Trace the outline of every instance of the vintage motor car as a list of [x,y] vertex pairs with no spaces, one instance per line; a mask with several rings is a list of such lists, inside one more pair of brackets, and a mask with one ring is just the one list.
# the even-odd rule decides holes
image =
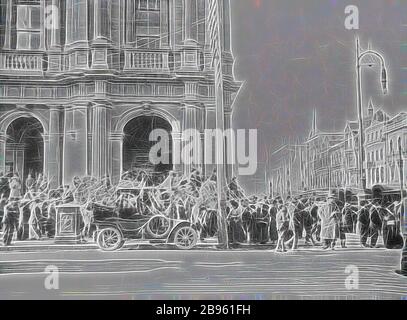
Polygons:
[[[175,245],[176,249],[189,250],[196,246],[198,238],[198,234],[195,228],[189,221],[166,216],[163,214],[148,214],[137,212],[138,209],[120,206],[110,207],[95,204],[93,210],[93,223],[96,227],[96,241],[100,249],[107,251],[113,251],[118,250],[123,247],[124,243],[128,240],[148,241],[152,243],[163,243]],[[120,190],[121,196],[128,200],[136,197],[137,190]]]

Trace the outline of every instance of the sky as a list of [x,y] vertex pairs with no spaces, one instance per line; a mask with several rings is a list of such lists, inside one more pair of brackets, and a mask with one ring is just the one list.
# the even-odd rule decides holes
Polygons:
[[[231,0],[232,20],[232,41],[233,53],[236,60],[234,70],[237,80],[245,82],[234,105],[233,124],[234,128],[258,128],[258,156],[259,168],[256,181],[253,177],[241,177],[241,183],[249,192],[262,191],[265,185],[264,165],[270,154],[285,142],[301,140],[309,134],[313,110],[317,110],[318,120],[318,128],[322,131],[343,131],[346,121],[356,119],[356,73],[355,64],[356,56],[355,37],[360,37],[362,49],[367,49],[370,42],[372,48],[383,54],[386,60],[390,79],[390,93],[383,97],[380,85],[380,66],[363,69],[363,95],[365,108],[371,97],[374,105],[392,115],[407,110],[407,0]],[[357,5],[360,15],[359,30],[346,30],[345,25],[345,8],[349,5]]]

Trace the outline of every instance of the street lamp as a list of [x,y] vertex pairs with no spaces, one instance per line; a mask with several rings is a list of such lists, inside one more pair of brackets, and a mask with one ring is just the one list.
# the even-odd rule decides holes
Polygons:
[[[359,168],[360,186],[363,193],[366,189],[366,174],[364,168],[365,159],[364,140],[363,108],[362,89],[362,60],[367,56],[374,56],[380,60],[381,70],[381,84],[383,92],[386,95],[388,92],[388,75],[386,67],[385,59],[381,54],[376,51],[369,49],[361,53],[360,47],[360,43],[359,38],[356,39],[357,53],[357,61],[356,65],[357,73],[357,106],[359,126]],[[367,66],[372,67],[374,63],[371,63]]]
[[400,211],[400,223],[402,231],[403,237],[404,246],[402,251],[401,264],[401,269],[396,271],[397,273],[407,277],[407,243],[406,239],[407,235],[407,223],[406,218],[407,202],[404,196],[405,192],[404,175],[404,162],[403,158],[402,141],[400,137],[398,141],[399,158],[400,180],[401,201],[400,206],[401,204]]

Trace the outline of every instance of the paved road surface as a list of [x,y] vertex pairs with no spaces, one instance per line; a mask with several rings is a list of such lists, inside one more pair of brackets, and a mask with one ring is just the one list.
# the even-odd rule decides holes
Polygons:
[[[337,298],[346,299],[407,299],[407,278],[401,277],[394,273],[400,262],[400,251],[349,249],[339,249],[335,251],[302,250],[284,255],[262,250],[252,251],[193,251],[189,252],[171,251],[146,251],[128,250],[112,253],[107,253],[96,250],[79,251],[11,252],[0,253],[0,299],[20,298],[83,299],[211,299],[286,299],[290,298],[303,299]],[[57,266],[60,271],[59,290],[55,291],[46,290],[44,284],[47,275],[44,271],[48,265]],[[351,264],[359,269],[359,290],[348,291],[345,286],[345,269]]]

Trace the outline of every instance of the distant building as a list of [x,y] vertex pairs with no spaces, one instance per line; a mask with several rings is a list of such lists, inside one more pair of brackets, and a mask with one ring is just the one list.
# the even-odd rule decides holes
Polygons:
[[[326,193],[330,190],[358,189],[360,185],[360,177],[358,165],[359,161],[359,126],[357,122],[351,121],[347,122],[343,132],[329,133],[318,131],[316,113],[314,113],[311,131],[307,139],[295,147],[289,144],[283,146],[272,157],[272,176],[273,186],[275,191],[283,190],[285,194]],[[368,189],[380,186],[396,190],[400,188],[400,167],[403,162],[404,183],[407,183],[407,113],[401,113],[392,118],[380,109],[376,110],[370,100],[364,121],[365,135],[365,171]],[[295,162],[291,159],[300,159]],[[400,158],[400,150],[401,146],[401,161]]]
[[379,110],[374,113],[371,125],[365,130],[365,140],[366,168],[367,187],[370,188],[380,184],[387,184],[386,173],[386,137],[385,133],[386,123],[388,119],[388,115],[381,110]]
[[407,184],[407,113],[403,112],[387,121],[384,132],[386,148],[386,159],[385,157],[386,165],[385,171],[386,175],[386,184],[399,189],[401,179],[400,168],[403,162],[403,167],[404,183]]

